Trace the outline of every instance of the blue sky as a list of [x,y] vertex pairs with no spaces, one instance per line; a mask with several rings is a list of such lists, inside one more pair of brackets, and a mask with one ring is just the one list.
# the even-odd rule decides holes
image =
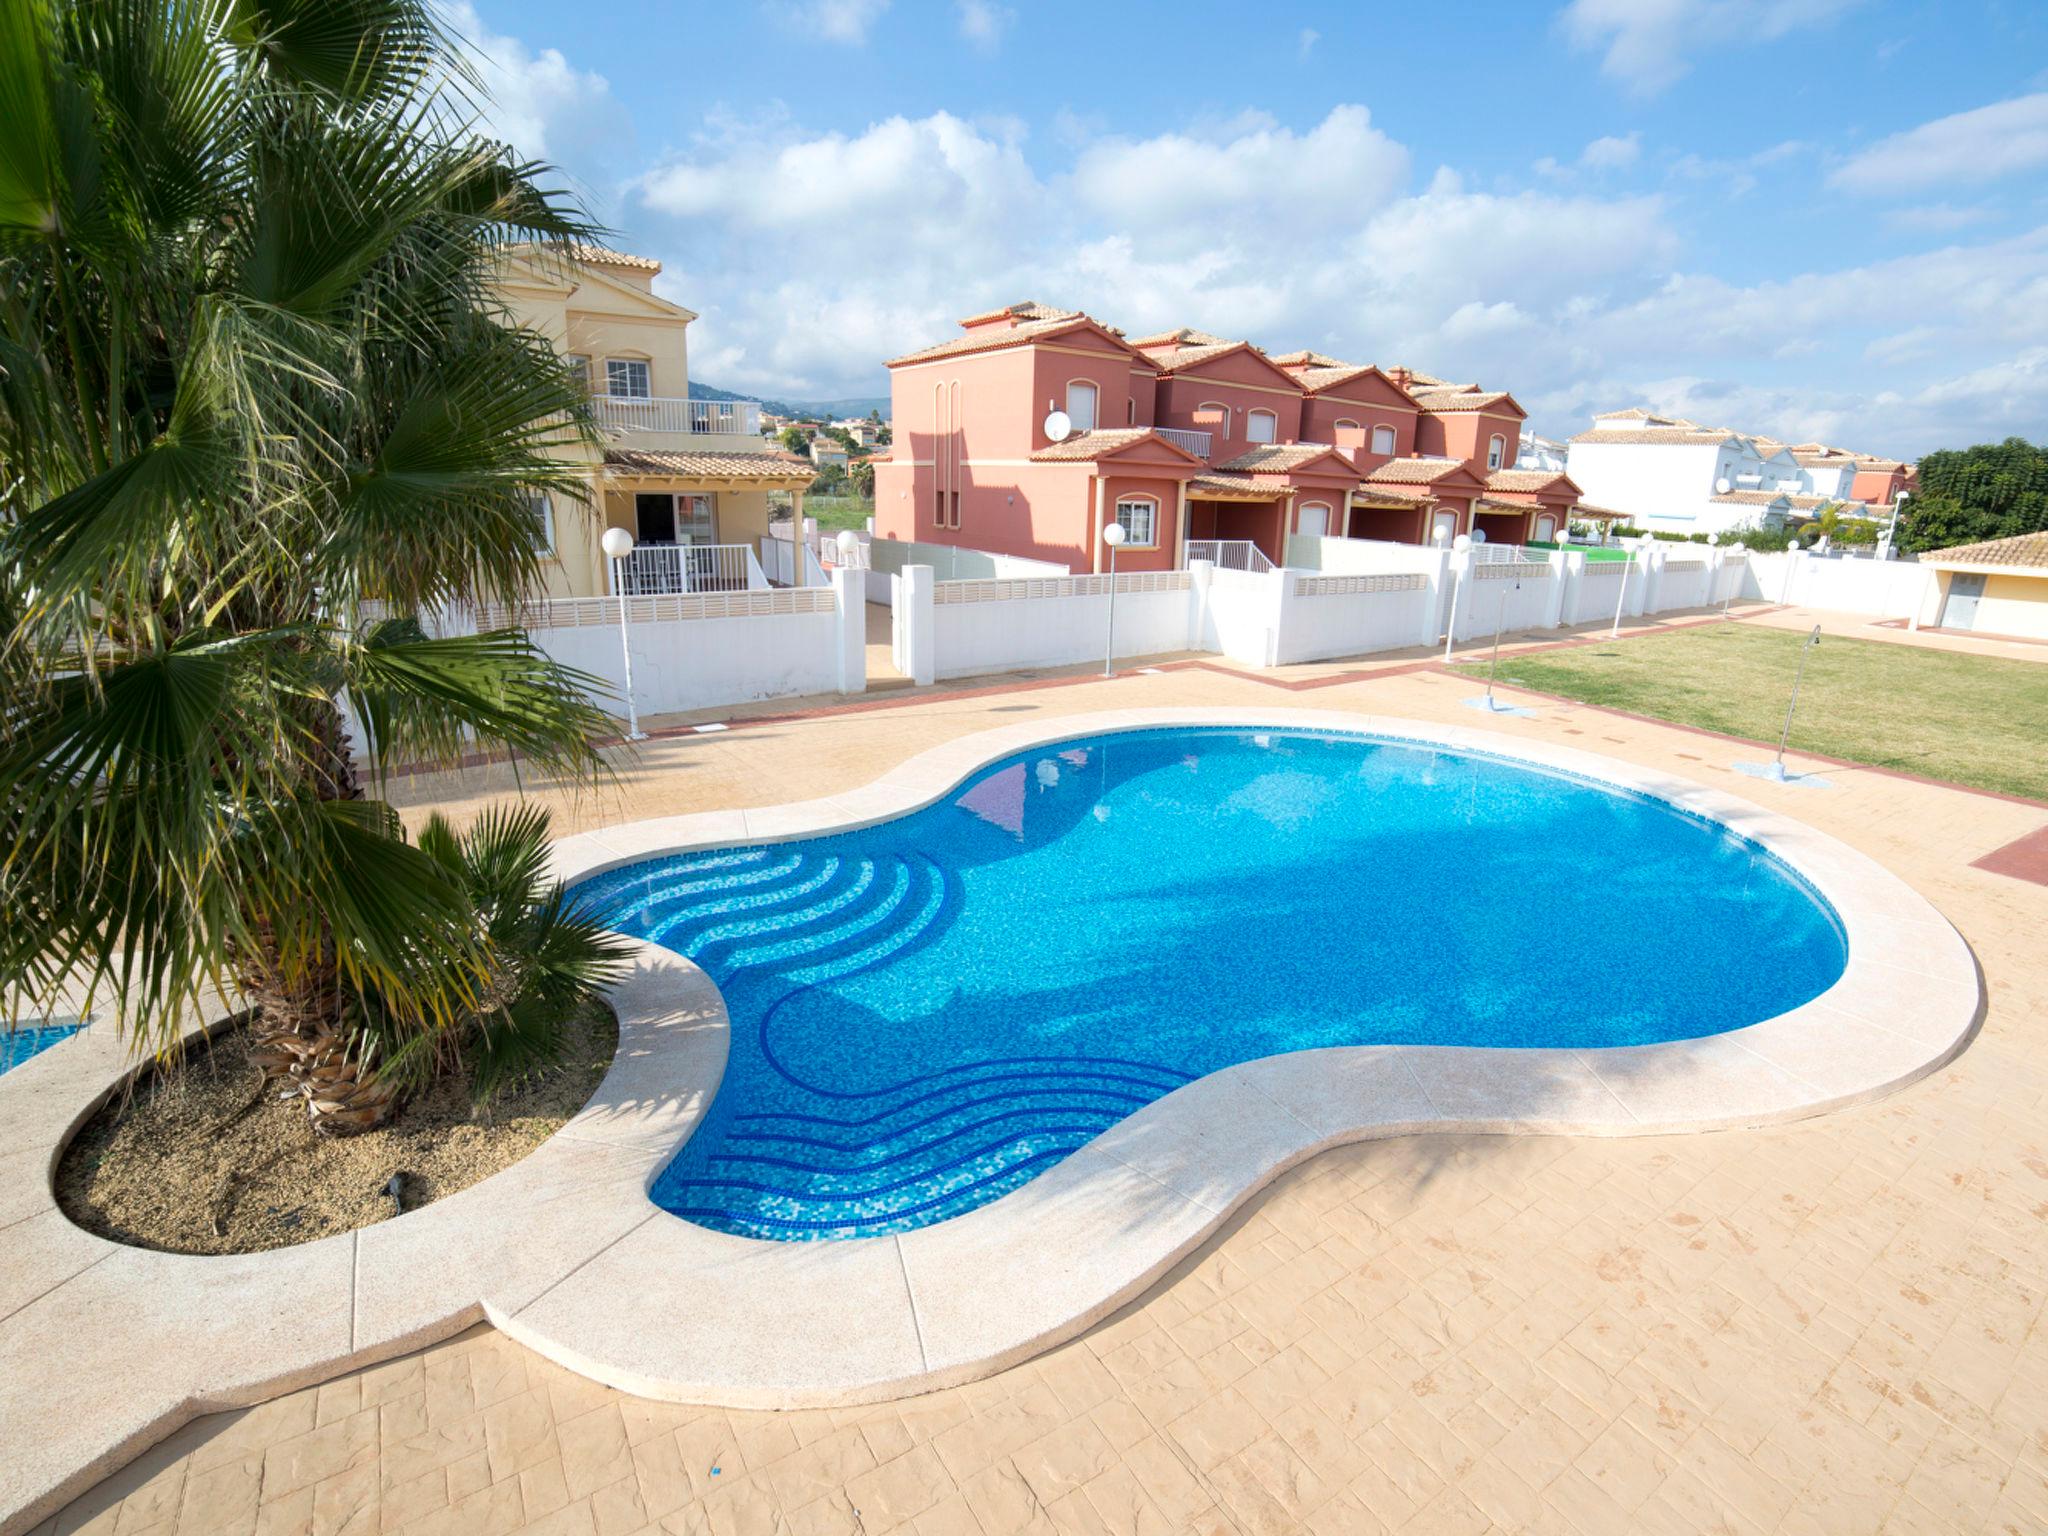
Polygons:
[[1903,455],[2015,433],[2048,441],[2048,5],[2025,0],[1566,0],[1446,6],[1045,3],[953,0],[696,0],[686,5],[464,0],[449,15],[478,56],[499,133],[563,168],[624,248],[663,259],[660,290],[693,309],[692,378],[729,388],[802,399],[886,393],[885,357],[946,336],[959,314],[1022,298],[1073,305],[1132,331],[1185,325],[1512,388],[1542,432],[1570,434],[1594,411],[1642,403],[1727,425]]

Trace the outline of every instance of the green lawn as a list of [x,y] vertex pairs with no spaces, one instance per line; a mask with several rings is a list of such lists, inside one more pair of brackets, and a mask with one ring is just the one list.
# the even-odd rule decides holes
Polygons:
[[858,530],[865,529],[867,518],[874,514],[874,503],[851,497],[807,496],[804,503],[806,515],[817,519],[821,531],[828,532],[849,528]]
[[[1796,748],[2030,798],[2048,798],[2048,665],[1827,636],[1810,656],[1791,741]],[[1499,677],[1547,693],[1776,744],[1805,635],[1798,631],[1730,623],[1500,660]],[[1483,677],[1486,665],[1467,663],[1460,670]]]

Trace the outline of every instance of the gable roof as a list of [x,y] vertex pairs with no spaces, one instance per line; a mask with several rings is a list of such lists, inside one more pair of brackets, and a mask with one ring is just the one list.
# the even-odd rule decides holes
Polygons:
[[1391,460],[1374,468],[1364,478],[1367,483],[1427,485],[1461,471],[1477,479],[1462,459],[1430,457],[1411,457]]
[[654,258],[610,250],[594,244],[578,242],[570,245],[570,254],[577,262],[592,265],[611,266],[659,274],[663,270],[661,262]]
[[1155,428],[1135,427],[1077,432],[1064,440],[1033,452],[1032,459],[1037,462],[1089,462],[1113,456],[1148,441],[1154,442],[1196,466],[1203,465],[1202,459],[1159,435]]
[[1294,376],[1278,366],[1260,349],[1248,341],[1221,341],[1151,349],[1147,354],[1164,375],[1185,373],[1204,365],[1242,352],[1252,357],[1276,378],[1293,389],[1301,387]]
[[1080,315],[1081,311],[1056,307],[1033,301],[1022,301],[1004,307],[961,318],[957,323],[963,327],[985,324],[1005,318],[1025,322],[1073,318]]
[[1048,340],[1085,330],[1102,337],[1118,351],[1147,362],[1151,361],[1130,346],[1120,334],[1082,312],[1019,323],[1008,327],[992,326],[890,359],[883,365],[890,368],[955,356],[996,350]]
[[1531,469],[1506,468],[1488,471],[1484,479],[1489,490],[1512,492],[1532,492],[1547,489],[1561,481],[1577,490],[1566,471]]
[[1926,553],[1920,556],[1921,563],[1939,566],[1958,565],[2018,567],[2048,571],[2048,530],[1951,547]]
[[1715,503],[1763,506],[1775,505],[1781,501],[1791,505],[1792,499],[1787,493],[1758,490],[1739,490],[1714,494],[1709,500]]
[[1140,348],[1171,347],[1201,347],[1238,345],[1227,338],[1194,328],[1184,327],[1132,339],[1132,344]]
[[1526,418],[1526,413],[1507,391],[1489,391],[1468,385],[1442,388],[1409,388],[1408,393],[1424,410],[1434,413],[1449,413],[1495,409],[1504,405],[1505,411]]
[[1275,445],[1257,445],[1241,455],[1215,467],[1220,470],[1272,474],[1293,472],[1327,457],[1335,462],[1338,473],[1346,476],[1355,475],[1355,466],[1332,446],[1321,444],[1294,443]]

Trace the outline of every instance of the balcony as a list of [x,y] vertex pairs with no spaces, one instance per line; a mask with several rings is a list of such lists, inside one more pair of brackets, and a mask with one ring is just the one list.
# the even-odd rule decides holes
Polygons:
[[1212,438],[1211,432],[1161,427],[1154,427],[1154,431],[1162,438],[1207,462],[1210,458]]
[[614,593],[632,596],[729,592],[766,589],[770,584],[750,545],[669,544],[651,543],[636,546],[620,561],[611,561]]
[[760,405],[752,401],[719,401],[662,397],[639,397],[596,395],[592,401],[599,425],[608,430],[688,434],[760,435]]

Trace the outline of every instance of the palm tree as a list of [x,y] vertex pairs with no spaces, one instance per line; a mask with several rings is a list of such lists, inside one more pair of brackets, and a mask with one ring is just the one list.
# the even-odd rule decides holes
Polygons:
[[477,1017],[503,976],[470,892],[445,862],[406,841],[395,813],[358,784],[351,734],[379,778],[394,764],[495,747],[570,775],[600,772],[591,681],[556,666],[519,631],[438,634],[437,616],[464,606],[518,601],[538,578],[537,494],[583,495],[558,450],[593,434],[582,386],[542,339],[511,326],[492,297],[495,266],[514,246],[556,248],[592,233],[537,166],[474,134],[459,57],[420,0],[0,0],[0,959],[10,1014],[47,1007],[68,985],[108,1001],[141,1045],[170,1049],[180,1017],[211,988],[255,1005],[261,1048],[338,1127],[375,1123],[407,1080],[389,1061],[402,1043]]

